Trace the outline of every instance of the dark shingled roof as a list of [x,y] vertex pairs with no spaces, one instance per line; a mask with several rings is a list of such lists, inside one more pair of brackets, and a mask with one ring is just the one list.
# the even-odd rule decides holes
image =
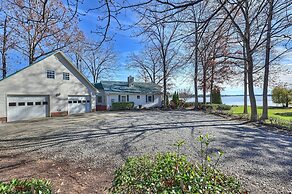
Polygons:
[[95,87],[98,89],[103,90],[108,93],[132,93],[136,94],[140,93],[145,94],[160,94],[161,92],[161,88],[159,85],[152,83],[137,82],[133,82],[133,85],[129,87],[128,84],[128,82],[118,81],[102,81],[99,83],[95,84]]

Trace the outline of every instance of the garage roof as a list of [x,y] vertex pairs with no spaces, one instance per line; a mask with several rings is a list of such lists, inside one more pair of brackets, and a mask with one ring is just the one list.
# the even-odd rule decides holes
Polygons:
[[10,77],[11,77],[16,74],[32,66],[33,65],[34,65],[47,58],[54,55],[58,55],[64,58],[78,73],[82,78],[86,80],[86,81],[90,86],[91,87],[93,88],[91,89],[96,89],[94,85],[86,78],[88,77],[85,77],[83,73],[81,73],[71,61],[71,60],[68,59],[65,54],[61,51],[58,51],[51,53],[42,57],[41,58],[30,65],[25,67],[24,68],[17,71],[9,75],[5,78],[4,79],[0,79],[0,81],[5,80]]
[[138,93],[145,94],[161,94],[161,87],[158,85],[153,83],[135,82],[130,86],[129,87],[128,82],[120,81],[102,81],[99,83],[95,84],[95,87],[99,90],[103,90],[107,93],[127,93],[140,94]]

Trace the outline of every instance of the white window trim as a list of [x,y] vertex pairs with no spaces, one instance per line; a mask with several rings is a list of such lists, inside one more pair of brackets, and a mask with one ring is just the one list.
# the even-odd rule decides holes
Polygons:
[[[55,70],[47,69],[46,72],[46,78],[49,79],[56,79],[56,74]],[[49,75],[49,71],[50,73],[54,72],[53,73],[53,77],[50,77],[47,75]],[[52,74],[51,73],[50,75],[51,76],[52,75]]]
[[[70,80],[70,73],[66,72],[63,72],[63,80],[68,80],[66,81]],[[68,79],[64,79],[67,78],[68,75]]]
[[[127,96],[125,95],[121,95],[121,102],[127,102]],[[123,101],[123,97],[125,97],[125,101]]]

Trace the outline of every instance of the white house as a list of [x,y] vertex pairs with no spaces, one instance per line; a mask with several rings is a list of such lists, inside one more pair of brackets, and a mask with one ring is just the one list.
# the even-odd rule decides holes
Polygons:
[[81,74],[60,50],[31,65],[19,71],[0,81],[0,122],[23,120],[42,117],[59,116],[77,113],[81,113],[95,111],[97,90],[87,79],[82,73]]
[[97,103],[96,110],[107,110],[111,108],[113,102],[133,102],[135,107],[143,107],[147,108],[156,107],[161,107],[162,102],[161,97],[161,88],[159,85],[152,83],[134,82],[134,78],[130,76],[127,81],[102,81],[94,86],[98,89],[96,104]]

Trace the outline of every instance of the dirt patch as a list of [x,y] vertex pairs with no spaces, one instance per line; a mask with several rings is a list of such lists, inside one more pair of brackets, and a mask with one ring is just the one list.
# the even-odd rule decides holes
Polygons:
[[96,169],[80,166],[77,164],[64,161],[55,161],[48,159],[37,159],[31,156],[15,155],[2,155],[0,162],[0,180],[5,182],[10,180],[14,178],[23,179],[37,178],[50,180],[52,182],[53,188],[54,193],[68,193],[72,194],[77,193],[106,193],[106,191],[111,185],[112,176],[113,172],[109,169]]

